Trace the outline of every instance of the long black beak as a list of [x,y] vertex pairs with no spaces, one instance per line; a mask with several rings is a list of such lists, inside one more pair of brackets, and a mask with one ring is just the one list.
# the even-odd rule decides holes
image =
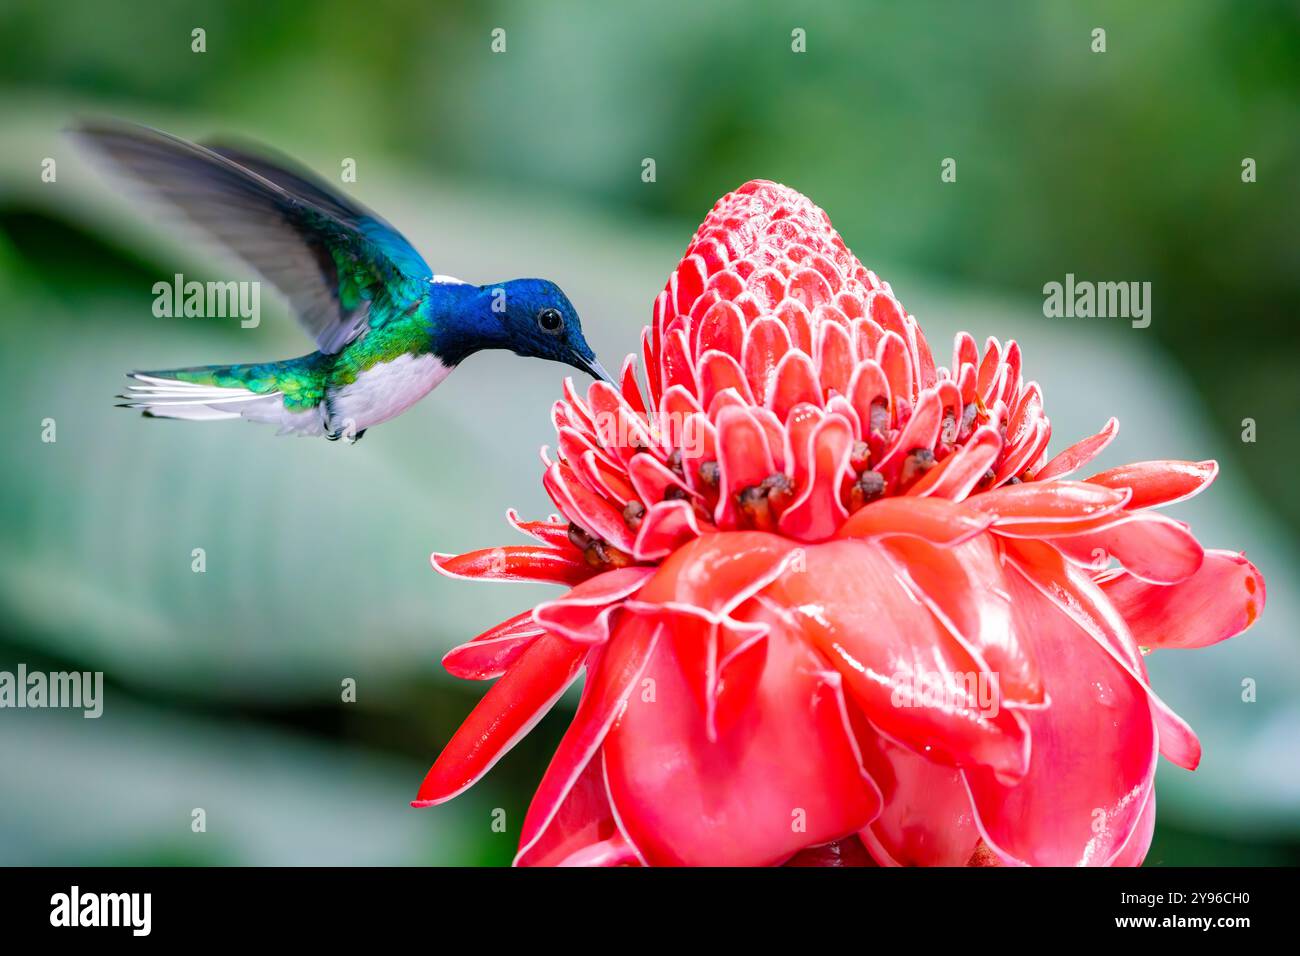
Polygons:
[[579,358],[578,363],[594,378],[598,380],[602,380],[613,386],[617,389],[619,386],[612,376],[607,372],[598,360],[593,357],[592,359]]

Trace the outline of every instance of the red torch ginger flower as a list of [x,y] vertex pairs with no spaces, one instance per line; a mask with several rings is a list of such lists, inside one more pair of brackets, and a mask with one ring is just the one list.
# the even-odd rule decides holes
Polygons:
[[440,804],[472,785],[586,671],[579,708],[536,792],[523,826],[517,863],[574,865],[965,864],[1138,865],[1151,842],[1157,753],[1190,770],[1199,763],[1199,740],[1148,684],[1144,650],[1209,645],[1247,629],[1264,607],[1264,580],[1242,554],[1204,549],[1184,525],[1151,509],[1197,494],[1216,476],[1215,462],[1147,461],[1072,480],[1116,435],[1116,421],[1052,457],[1040,386],[1023,380],[1019,346],[957,336],[949,369],[938,366],[916,321],[846,247],[824,212],[799,193],[771,182],[751,182],[721,199],[704,221],[658,299],[643,338],[645,392],[628,357],[618,389],[597,381],[582,398],[570,382],[553,412],[559,448],[542,481],[562,515],[514,525],[536,543],[433,558],[436,569],[454,577],[555,582],[571,590],[450,651],[443,663],[456,676],[497,679],[428,772],[415,805]]

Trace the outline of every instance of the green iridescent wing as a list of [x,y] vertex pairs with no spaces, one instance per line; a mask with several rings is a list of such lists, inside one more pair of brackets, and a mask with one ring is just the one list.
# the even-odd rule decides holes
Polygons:
[[150,193],[160,197],[265,278],[285,295],[323,354],[335,354],[370,328],[382,325],[418,299],[432,271],[412,246],[387,222],[318,181],[279,162],[230,147],[207,148],[146,127],[117,123],[81,125],[75,132]]

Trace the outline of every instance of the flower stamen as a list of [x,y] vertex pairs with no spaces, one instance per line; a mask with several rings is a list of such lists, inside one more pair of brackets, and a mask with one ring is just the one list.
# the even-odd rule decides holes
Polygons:
[[626,525],[634,532],[638,530],[646,511],[644,504],[636,500],[632,500],[627,503],[623,510],[623,518]]
[[592,567],[606,569],[627,567],[634,563],[631,556],[614,547],[604,540],[592,535],[574,523],[569,524],[568,539],[573,546],[582,552],[588,565]]
[[748,527],[762,531],[775,531],[777,519],[789,504],[793,495],[794,485],[790,478],[781,472],[767,476],[759,485],[747,487],[737,494],[736,499],[740,512],[748,521]]
[[928,472],[936,463],[933,452],[927,448],[916,448],[909,452],[904,459],[899,476],[899,492],[905,491]]
[[886,483],[883,475],[877,471],[864,470],[850,488],[849,495],[849,511],[856,511],[865,505],[879,498],[884,494]]

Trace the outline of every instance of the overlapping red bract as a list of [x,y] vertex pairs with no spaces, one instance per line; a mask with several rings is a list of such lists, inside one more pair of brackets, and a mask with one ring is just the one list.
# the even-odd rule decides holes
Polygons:
[[451,651],[445,664],[460,677],[499,678],[442,753],[422,784],[416,805],[440,804],[472,784],[587,670],[578,711],[535,795],[520,838],[519,864],[765,865],[784,862],[961,865],[968,863],[1138,865],[1147,851],[1154,819],[1153,775],[1158,751],[1190,770],[1200,760],[1198,739],[1149,687],[1141,649],[1205,646],[1246,629],[1264,607],[1263,577],[1241,554],[1204,550],[1184,525],[1149,509],[1194,495],[1216,477],[1215,462],[1147,461],[1071,481],[1116,435],[1117,422],[1048,459],[1050,428],[1038,384],[1023,381],[1019,346],[957,336],[949,368],[937,367],[922,331],[884,284],[849,252],[823,212],[795,190],[755,181],[722,198],[704,221],[661,295],[643,337],[644,390],[629,356],[618,389],[598,381],[582,399],[569,382],[553,413],[559,449],[543,480],[562,516],[516,526],[536,543],[433,559],[450,576],[561,582],[572,590]]

